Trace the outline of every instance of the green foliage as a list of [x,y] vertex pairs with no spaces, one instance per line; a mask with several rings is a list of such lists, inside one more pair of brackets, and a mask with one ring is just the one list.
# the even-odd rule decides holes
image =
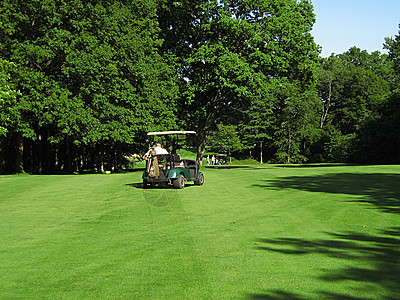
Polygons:
[[[390,37],[385,38],[386,42],[384,45],[385,48],[389,50],[389,57],[393,64],[394,74],[395,72],[396,83],[394,84],[399,84],[400,80],[400,31],[399,29],[397,36],[396,34],[394,38]],[[399,28],[400,28],[400,24],[399,23]]]
[[271,140],[273,131],[272,127],[276,119],[273,113],[273,107],[274,99],[272,93],[262,98],[257,99],[253,99],[250,103],[249,107],[243,111],[243,115],[239,123],[239,130],[244,147],[249,149],[253,148],[256,143],[264,141],[266,142]]
[[318,77],[318,83],[317,85],[319,96],[321,100],[320,126],[325,132],[320,142],[324,143],[324,156],[327,161],[345,161],[351,157],[356,158],[352,151],[358,148],[354,146],[355,134],[360,126],[367,120],[376,113],[385,102],[390,92],[393,79],[393,72],[392,63],[389,59],[388,55],[375,52],[370,54],[357,48],[352,48],[345,53],[327,58],[323,60],[317,73]]
[[[58,173],[119,167],[124,153],[139,153],[145,150],[146,131],[186,128],[196,130],[199,136],[187,143],[196,147],[197,159],[201,161],[207,141],[223,151],[239,151],[240,156],[264,154],[266,160],[279,162],[332,161],[361,158],[370,161],[376,155],[364,150],[365,156],[356,155],[357,149],[368,149],[378,133],[372,126],[377,123],[388,132],[392,140],[396,138],[394,132],[399,71],[399,36],[385,39],[389,55],[374,52],[370,54],[354,47],[343,53],[322,60],[311,33],[315,18],[311,1],[278,0],[240,1],[220,0],[102,1],[94,0],[84,1],[34,0],[26,2],[6,0],[0,3],[0,132],[2,147],[0,154],[0,170],[11,172]],[[231,140],[229,145],[224,143],[217,144],[215,140]],[[212,131],[224,136],[209,136]],[[6,162],[17,167],[5,167]],[[376,138],[386,144],[389,140]]]
[[228,125],[218,124],[216,130],[213,132],[211,134],[208,141],[208,145],[211,150],[215,152],[221,153],[228,154],[230,158],[232,152],[236,152],[242,150],[243,146],[239,137],[236,126],[232,125]]
[[329,122],[344,134],[354,133],[357,123],[365,117],[382,103],[387,96],[390,90],[390,81],[392,77],[392,72],[391,63],[388,59],[388,56],[377,52],[370,54],[357,48],[352,48],[344,54],[329,57],[322,65],[322,69],[325,74],[331,74],[323,79],[323,73],[320,73],[320,95],[323,103],[328,102],[326,82],[329,82],[331,93],[329,106],[331,116],[325,121]]
[[390,90],[391,68],[387,67],[391,64],[387,59],[387,55],[380,55],[379,53],[367,54],[366,51],[362,52],[358,49],[352,48],[347,53],[338,56],[342,60],[343,66],[339,79],[338,86],[335,90],[341,93],[336,96],[335,107],[335,118],[333,122],[339,129],[342,133],[346,134],[354,132],[356,128],[356,124],[382,103],[387,96]]
[[[313,70],[318,57],[318,50],[310,33],[314,19],[311,4],[307,1],[298,2],[289,0],[272,1],[246,1],[238,2],[214,0],[194,3],[194,7],[184,2],[179,9],[185,8],[189,19],[184,21],[191,26],[184,32],[191,31],[191,36],[182,36],[177,33],[173,34],[167,30],[175,32],[181,28],[180,24],[176,27],[176,22],[172,20],[169,26],[165,25],[166,35],[174,36],[178,48],[171,47],[170,51],[176,50],[176,55],[182,54],[183,63],[180,69],[184,80],[184,98],[180,100],[184,109],[180,112],[188,120],[186,124],[197,128],[200,134],[198,157],[202,156],[208,134],[216,123],[222,121],[229,112],[236,109],[248,108],[252,103],[260,102],[284,81],[298,81],[303,87],[312,84],[314,80]],[[171,13],[174,3],[169,3],[170,10],[164,10]]]
[[276,112],[279,116],[277,120],[274,138],[274,143],[277,148],[276,157],[278,162],[289,163],[300,163],[307,160],[305,149],[308,149],[310,144],[314,142],[315,138],[318,134],[318,120],[317,111],[318,99],[316,93],[312,90],[302,92],[298,86],[288,84],[283,88],[277,92],[277,100],[275,108]]
[[[163,59],[158,50],[163,43],[158,36],[159,32],[155,1],[136,1],[127,4],[117,0],[104,2],[75,0],[71,2],[62,2],[53,0],[23,2],[5,1],[0,6],[0,30],[4,33],[0,37],[0,57],[6,57],[15,64],[9,79],[21,93],[13,107],[19,118],[12,129],[9,124],[6,129],[20,133],[26,140],[35,141],[45,138],[47,143],[62,147],[63,142],[75,146],[72,159],[78,158],[77,150],[89,152],[108,144],[108,149],[113,149],[119,145],[130,145],[138,150],[144,146],[141,142],[144,132],[150,129],[170,128],[175,126],[175,99],[178,91],[172,70]],[[66,165],[59,160],[58,165]],[[116,152],[107,154],[114,156]]]
[[349,157],[352,155],[353,151],[354,138],[355,134],[350,134],[344,135],[338,131],[332,131],[329,136],[329,141],[325,145],[325,153],[327,161],[336,162],[344,162],[349,161]]
[[400,134],[398,128],[400,128],[400,91],[396,90],[380,108],[375,114],[364,120],[357,132],[354,154],[352,158],[356,161],[379,163],[400,163],[400,156],[399,152],[400,142]]
[[16,107],[17,102],[17,98],[20,94],[20,92],[16,91],[15,88],[10,81],[10,73],[15,66],[16,65],[0,58],[0,136],[6,136],[9,129],[15,127],[18,122],[19,117],[19,113]]

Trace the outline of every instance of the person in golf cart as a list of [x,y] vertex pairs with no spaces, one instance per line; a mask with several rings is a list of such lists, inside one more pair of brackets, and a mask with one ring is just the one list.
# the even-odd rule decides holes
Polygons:
[[157,142],[155,147],[150,148],[146,154],[142,157],[146,160],[149,158],[153,151],[156,152],[153,154],[158,155],[165,154],[169,154],[169,152],[164,148],[162,146],[160,142]]

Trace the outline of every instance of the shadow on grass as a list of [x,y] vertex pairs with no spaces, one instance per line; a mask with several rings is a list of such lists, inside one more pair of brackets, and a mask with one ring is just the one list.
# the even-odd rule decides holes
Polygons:
[[[136,183],[124,184],[124,186],[126,186],[138,189],[147,190],[164,190],[166,189],[179,190],[172,185],[163,184],[165,185],[156,184],[153,186],[144,188],[142,182],[138,182]],[[185,186],[185,188],[197,186],[193,183],[186,183]]]
[[124,186],[132,187],[134,188],[141,189],[145,189],[143,188],[143,184],[142,182],[138,182],[138,183],[125,184]]
[[274,189],[296,189],[305,191],[327,193],[355,195],[361,196],[359,200],[352,200],[359,202],[373,204],[378,209],[387,213],[400,213],[400,174],[377,173],[371,174],[349,173],[337,173],[335,174],[330,174],[314,176],[297,176],[287,177],[271,180],[265,180],[260,184],[252,185],[256,187]]
[[[169,205],[175,201],[180,197],[177,189],[172,186],[159,186],[157,185],[151,188],[143,188],[142,183],[133,183],[131,184],[125,184],[124,186],[132,187],[138,189],[142,189],[142,196],[145,201],[152,206],[157,207],[164,207]],[[190,185],[186,185],[185,187],[192,186]]]
[[142,172],[146,169],[144,168],[135,168],[131,169],[125,169],[122,171],[127,172],[131,173],[130,172],[136,173],[134,172]]
[[281,168],[310,168],[329,167],[334,167],[353,166],[357,166],[362,164],[357,164],[339,163],[315,163],[313,164],[302,164],[292,165],[294,164],[286,165],[276,165],[276,167]]
[[[306,255],[313,254],[324,255],[336,260],[346,260],[346,269],[328,270],[324,270],[322,265],[320,271],[324,271],[324,275],[318,276],[318,280],[327,283],[330,287],[332,283],[345,283],[347,286],[353,282],[357,287],[361,283],[365,282],[365,286],[369,289],[363,291],[362,295],[368,293],[370,299],[378,298],[374,294],[374,287],[386,292],[386,295],[382,295],[380,299],[399,299],[400,291],[400,239],[399,237],[400,227],[393,227],[382,231],[378,235],[362,234],[354,232],[348,232],[343,234],[335,233],[328,233],[328,239],[314,240],[310,240],[291,238],[265,239],[261,241],[260,250],[272,252],[276,252],[288,255]],[[306,299],[299,295],[293,294],[286,291],[275,290],[262,294],[254,294],[249,296],[254,299]],[[349,294],[337,293],[321,290],[315,291],[316,295],[314,299],[366,299],[365,297],[359,298],[354,296],[358,292],[354,289],[349,290]]]

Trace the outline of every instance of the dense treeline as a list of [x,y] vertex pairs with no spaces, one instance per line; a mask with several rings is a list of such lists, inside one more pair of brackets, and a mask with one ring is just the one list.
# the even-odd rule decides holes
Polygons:
[[81,171],[85,169],[94,169],[101,171],[105,168],[117,167],[122,154],[130,148],[139,147],[135,144],[145,138],[144,133],[149,129],[170,127],[174,122],[175,104],[177,88],[174,72],[158,51],[162,44],[160,40],[155,1],[80,1],[41,0],[37,1],[4,1],[0,11],[2,72],[7,91],[15,91],[2,106],[2,121],[5,135],[2,139],[2,166],[6,171],[44,173]]
[[145,149],[146,132],[152,130],[189,129],[199,132],[194,144],[199,161],[207,149],[243,157],[263,157],[264,161],[291,163],[340,161],[398,163],[400,96],[398,88],[400,73],[400,41],[398,36],[385,40],[389,55],[352,48],[348,52],[323,59],[319,57],[319,49],[310,33],[315,20],[311,1],[277,0],[245,1],[215,0],[173,1],[169,0],[102,0],[33,0],[29,2],[5,0],[0,5],[0,172],[65,173],[121,168],[123,154],[142,153]]

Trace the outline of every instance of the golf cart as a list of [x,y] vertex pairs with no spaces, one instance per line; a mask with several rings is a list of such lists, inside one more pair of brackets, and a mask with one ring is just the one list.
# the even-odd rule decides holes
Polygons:
[[204,176],[195,160],[181,159],[179,155],[175,152],[178,145],[178,136],[183,136],[187,134],[197,134],[193,131],[164,131],[162,132],[149,132],[147,136],[157,136],[176,135],[176,144],[170,154],[164,148],[162,154],[154,148],[150,149],[146,156],[146,168],[144,171],[142,176],[144,188],[152,187],[156,184],[163,185],[172,185],[176,188],[183,189],[187,181],[193,181],[195,185],[202,185],[204,182]]
[[227,155],[221,154],[219,154],[215,156],[216,160],[216,165],[227,165],[229,164],[227,160]]

